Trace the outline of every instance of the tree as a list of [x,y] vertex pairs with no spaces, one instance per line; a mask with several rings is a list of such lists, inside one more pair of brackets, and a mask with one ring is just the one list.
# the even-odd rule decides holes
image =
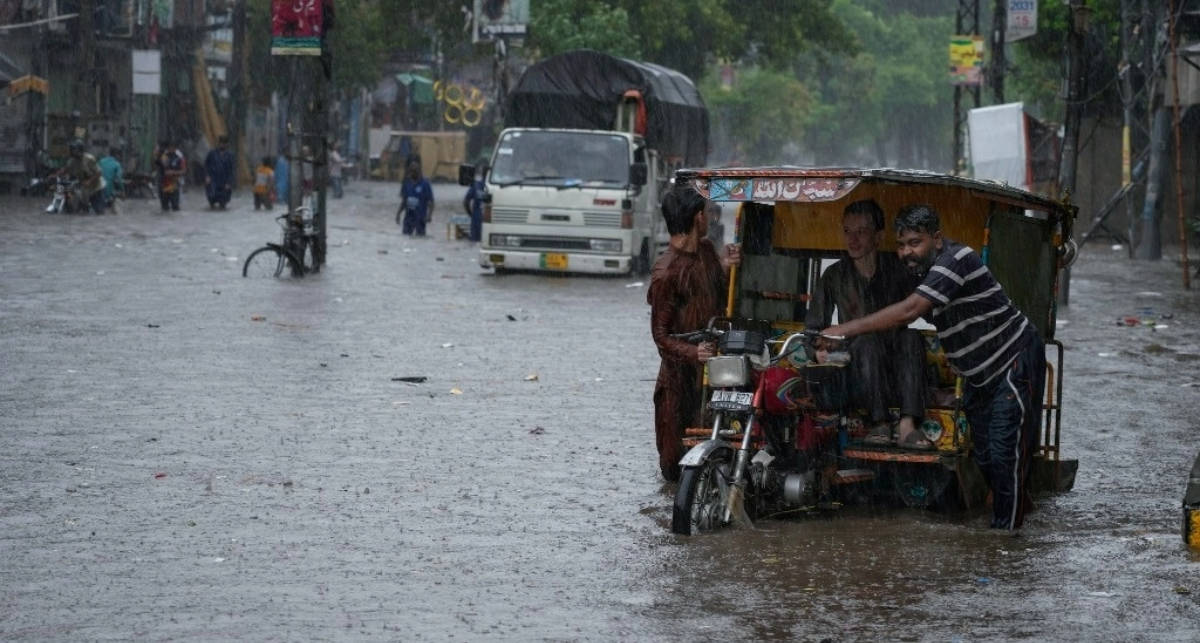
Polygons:
[[618,56],[637,59],[642,57],[641,47],[630,25],[629,15],[623,8],[610,6],[596,0],[541,0],[531,11],[530,44],[541,56],[549,56],[575,49],[588,48]]
[[849,54],[855,52],[853,39],[832,9],[833,0],[662,0],[654,2],[639,0],[535,0],[531,6],[531,35],[528,44],[542,56],[579,47],[587,47],[620,56],[635,57],[676,69],[694,79],[702,77],[707,65],[721,58],[733,58],[760,66],[785,69],[799,52],[814,51]]
[[[1032,37],[1015,42],[1008,47],[1012,54],[1009,64],[1008,81],[1030,111],[1044,119],[1061,122],[1064,115],[1063,80],[1066,76],[1064,64],[1064,44],[1067,40],[1069,9],[1066,3],[1042,2],[1038,8],[1038,33]],[[1120,56],[1120,0],[1090,0],[1088,4],[1092,11],[1085,43],[1086,74],[1083,93],[1089,100],[1084,110],[1093,115],[1119,117],[1122,110],[1118,79],[1117,66]]]
[[723,87],[718,73],[710,73],[701,81],[700,89],[708,105],[715,132],[710,162],[721,164],[765,164],[799,160],[789,157],[789,142],[794,148],[797,141],[796,133],[802,132],[810,123],[813,112],[812,101],[807,87],[789,73],[760,67],[750,67],[739,71],[735,87]]

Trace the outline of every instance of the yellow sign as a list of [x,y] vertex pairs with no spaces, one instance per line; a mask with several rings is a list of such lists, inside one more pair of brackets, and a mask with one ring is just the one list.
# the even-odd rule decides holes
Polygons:
[[10,97],[14,97],[30,91],[40,93],[44,95],[48,94],[49,84],[46,79],[31,75],[27,75],[14,80],[9,84],[8,91]]
[[469,128],[478,125],[482,116],[482,111],[486,105],[487,99],[479,89],[469,85],[465,87],[454,83],[444,84],[439,80],[434,83],[434,88],[435,99],[446,103],[443,113],[445,121],[452,124],[461,123]]
[[950,77],[952,85],[977,86],[982,84],[982,73],[984,53],[983,42],[983,37],[979,35],[957,35],[951,37],[949,49],[950,67]]
[[566,270],[568,267],[568,255],[560,253],[544,253],[541,257],[541,267],[545,269],[560,270]]

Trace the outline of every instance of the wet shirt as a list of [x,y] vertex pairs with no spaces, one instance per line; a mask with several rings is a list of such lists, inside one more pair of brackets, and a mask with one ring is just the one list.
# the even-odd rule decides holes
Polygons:
[[264,195],[269,194],[275,181],[274,172],[269,166],[264,165],[260,165],[256,170],[255,182],[253,190],[255,194]]
[[160,185],[162,193],[169,193],[177,191],[180,187],[181,179],[186,169],[186,162],[182,154],[177,151],[169,151],[163,153],[159,161],[159,165],[161,174],[160,181]]
[[280,155],[276,161],[274,170],[276,194],[278,198],[285,202],[288,200],[290,180],[289,172],[290,170],[288,162],[284,155]]
[[844,322],[865,316],[904,299],[913,292],[916,282],[894,252],[878,252],[876,270],[870,279],[863,277],[854,267],[853,260],[846,256],[826,269],[819,280],[806,316],[807,328],[823,329],[831,325],[835,305],[838,312],[839,321]]
[[330,150],[328,157],[329,178],[342,178],[344,161],[340,154],[335,150]]
[[697,252],[686,252],[670,247],[654,265],[647,300],[651,307],[652,336],[663,360],[663,369],[667,368],[669,362],[697,364],[698,346],[670,337],[670,334],[688,332],[704,328],[711,317],[722,314],[726,284],[724,272],[712,243],[705,239],[700,241]]
[[1017,309],[976,252],[968,246],[946,239],[933,265],[915,292],[931,302],[934,307],[925,318],[936,326],[939,338],[952,367],[972,385],[983,386],[1004,370],[1029,340],[1026,330],[1033,330],[1029,320]]
[[429,202],[433,200],[432,186],[425,177],[415,181],[406,178],[402,184],[401,197],[404,208],[420,217],[425,217]]
[[79,181],[81,187],[89,194],[101,189],[103,186],[101,170],[94,156],[84,152],[79,158],[71,157],[66,164],[66,173]]
[[205,160],[205,169],[212,183],[222,187],[232,183],[234,168],[234,158],[232,152],[218,148],[210,150]]
[[468,189],[464,198],[464,207],[469,215],[477,218],[482,216],[483,197],[486,192],[486,188],[483,181],[479,180],[474,180]]
[[98,160],[98,166],[105,180],[106,184],[104,189],[107,196],[111,196],[116,189],[123,189],[123,170],[119,161],[115,158],[111,156],[105,156]]

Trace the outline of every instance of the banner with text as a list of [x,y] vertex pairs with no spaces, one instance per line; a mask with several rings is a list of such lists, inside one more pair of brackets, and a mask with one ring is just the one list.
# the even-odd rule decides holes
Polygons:
[[306,55],[317,56],[321,55],[323,27],[324,2],[320,0],[272,0],[271,10],[272,28],[271,55]]
[[978,86],[982,84],[982,74],[984,50],[982,35],[956,35],[951,37],[949,50],[950,66],[950,79],[952,85],[967,86]]
[[1037,0],[1008,0],[1007,21],[1005,40],[1009,42],[1020,40],[1035,35],[1037,31]]

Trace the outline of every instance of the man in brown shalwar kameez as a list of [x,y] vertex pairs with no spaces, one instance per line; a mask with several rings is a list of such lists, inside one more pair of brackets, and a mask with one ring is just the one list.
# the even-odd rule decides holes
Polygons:
[[660,469],[666,481],[676,481],[679,477],[683,430],[699,421],[702,364],[716,353],[712,343],[693,345],[670,336],[704,328],[711,317],[723,315],[729,269],[740,262],[740,246],[727,244],[724,258],[719,258],[711,241],[707,239],[706,200],[688,184],[675,186],[663,199],[662,210],[671,237],[668,249],[654,265],[647,299],[651,307],[651,331],[662,360],[654,393],[656,438]]

